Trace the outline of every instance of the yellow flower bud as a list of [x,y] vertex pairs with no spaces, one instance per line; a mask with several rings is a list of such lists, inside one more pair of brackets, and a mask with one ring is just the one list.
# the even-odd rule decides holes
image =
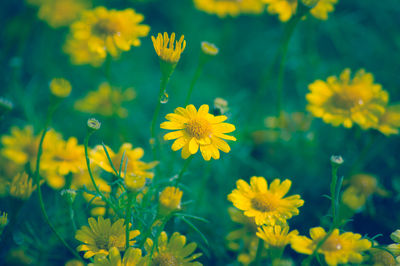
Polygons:
[[179,188],[173,187],[167,187],[160,193],[159,200],[159,214],[162,216],[166,216],[173,212],[181,209],[181,200],[183,193]]
[[62,98],[68,97],[71,91],[71,85],[69,81],[63,78],[54,78],[50,83],[50,89],[52,94],[57,97]]

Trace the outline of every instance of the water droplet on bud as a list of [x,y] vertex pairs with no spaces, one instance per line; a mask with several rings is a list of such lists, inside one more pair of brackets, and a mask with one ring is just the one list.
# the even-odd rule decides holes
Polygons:
[[164,93],[161,97],[160,99],[160,103],[165,104],[167,103],[169,99],[169,95],[165,92]]

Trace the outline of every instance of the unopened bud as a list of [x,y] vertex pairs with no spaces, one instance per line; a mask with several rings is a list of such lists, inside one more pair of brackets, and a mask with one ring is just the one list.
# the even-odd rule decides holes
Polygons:
[[217,48],[214,44],[204,41],[201,44],[201,49],[204,54],[212,56],[216,56],[219,52],[218,46]]
[[343,158],[339,155],[332,155],[330,161],[331,159],[331,163],[336,166],[339,166],[343,164],[344,162]]
[[89,131],[96,131],[100,129],[101,125],[101,124],[98,120],[94,118],[89,118],[87,122],[87,126]]
[[67,203],[71,205],[74,201],[76,197],[76,193],[77,194],[75,190],[69,189],[63,189],[61,192],[61,196],[65,199]]
[[50,83],[50,90],[53,95],[60,98],[64,98],[68,97],[71,91],[71,85],[69,81],[63,78],[54,78]]

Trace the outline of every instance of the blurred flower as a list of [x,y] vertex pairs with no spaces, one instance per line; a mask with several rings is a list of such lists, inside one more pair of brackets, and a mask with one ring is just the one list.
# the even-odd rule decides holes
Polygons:
[[214,44],[204,41],[202,42],[201,43],[201,49],[204,54],[212,56],[216,56],[217,55],[219,51],[218,46],[217,48]]
[[342,203],[349,207],[349,208],[353,210],[357,210],[365,205],[367,198],[374,194],[379,195],[383,197],[387,197],[390,193],[379,186],[377,178],[375,176],[367,174],[356,174],[351,176],[348,182],[344,182],[350,184],[344,191],[342,195]]
[[12,102],[6,98],[0,97],[0,118],[5,114],[12,110],[14,106]]
[[228,16],[235,17],[242,14],[261,14],[264,10],[264,4],[259,0],[194,0],[195,7],[199,10],[203,11],[209,14],[216,14],[219,18],[224,18]]
[[124,178],[126,189],[132,192],[137,192],[141,190],[145,185],[146,183],[146,179],[144,176],[128,175]]
[[388,93],[382,89],[380,84],[374,84],[374,78],[372,74],[367,73],[363,70],[359,70],[351,80],[351,69],[345,69],[341,74],[339,79],[334,76],[328,77],[327,81],[318,80],[308,86],[311,92],[306,95],[308,103],[307,109],[316,117],[322,118],[325,123],[329,123],[335,126],[343,125],[347,128],[352,127],[355,122],[364,129],[378,126],[379,118],[384,114],[386,105],[388,101]]
[[285,224],[287,219],[289,219],[294,215],[298,215],[299,213],[298,207],[302,206],[304,202],[299,195],[295,195],[284,198],[283,197],[289,190],[291,186],[291,181],[287,179],[282,182],[278,179],[273,180],[268,190],[268,184],[264,177],[255,177],[255,176],[250,179],[250,186],[248,183],[241,179],[237,181],[237,189],[234,189],[231,194],[228,195],[228,200],[232,202],[234,206],[244,211],[245,216],[254,217],[257,225],[261,225],[265,224],[270,225],[281,224]]
[[[371,257],[370,258],[365,264],[365,265],[382,266],[397,266],[396,261],[392,254],[391,254],[383,249],[379,248],[371,248],[369,252],[371,253]],[[399,261],[400,263],[400,258]]]
[[[361,239],[361,234],[355,234],[351,232],[346,232],[340,235],[338,229],[334,229],[332,233],[317,251],[325,256],[325,260],[328,265],[333,265],[351,263],[356,263],[358,264],[362,262],[363,258],[361,253],[369,249],[372,245],[370,241],[366,239]],[[291,247],[299,253],[311,255],[320,241],[326,236],[326,231],[321,227],[310,228],[310,233],[311,239],[304,236],[293,236],[291,243]]]
[[149,237],[146,241],[144,246],[147,253],[146,259],[150,261],[150,265],[154,266],[157,265],[168,265],[197,266],[202,264],[198,262],[191,262],[196,259],[202,255],[201,253],[191,254],[197,249],[197,244],[193,242],[186,245],[186,236],[181,235],[177,232],[173,233],[169,240],[167,234],[163,231],[158,238],[157,245],[154,250],[152,257],[148,258],[152,252],[153,246],[153,242]]
[[34,260],[28,255],[27,248],[12,248],[8,253],[6,259],[6,265],[16,265],[20,266],[27,265],[32,265],[34,262]]
[[397,243],[395,244],[391,244],[387,247],[389,251],[393,253],[396,257],[396,262],[399,263],[400,263],[400,229],[397,229],[396,231],[391,234],[391,236],[390,236],[393,241]]
[[69,81],[63,78],[56,78],[52,79],[49,86],[50,86],[51,93],[57,97],[62,98],[68,97],[71,91],[71,85]]
[[376,125],[376,129],[387,136],[394,134],[398,134],[399,133],[400,123],[400,105],[398,102],[397,104],[391,105],[388,106],[383,114],[379,117],[379,121],[377,127]]
[[13,179],[10,185],[9,192],[9,194],[13,197],[18,198],[22,200],[26,200],[31,196],[32,192],[36,189],[36,185],[32,185],[32,180],[24,171],[23,173],[17,174]]
[[[63,50],[70,55],[71,59],[74,64],[91,64],[94,66],[101,66],[108,53],[113,57],[118,57],[122,51],[129,51],[132,46],[139,46],[140,42],[139,37],[146,37],[151,27],[146,25],[140,24],[144,19],[143,15],[136,13],[134,9],[116,10],[108,10],[104,7],[97,7],[97,8],[83,12],[80,20],[73,23],[70,27],[70,32]],[[75,50],[79,47],[86,52]]]
[[182,158],[186,159],[193,154],[197,153],[199,147],[204,160],[208,161],[212,158],[219,159],[220,157],[219,149],[227,154],[230,150],[229,145],[222,139],[226,139],[236,141],[235,137],[224,134],[229,133],[235,130],[235,126],[228,123],[222,123],[228,118],[225,116],[215,116],[208,113],[209,109],[209,105],[202,105],[197,112],[196,108],[192,105],[188,105],[186,109],[181,107],[176,108],[173,113],[171,113],[166,116],[167,122],[163,122],[160,126],[161,128],[171,130],[178,130],[164,135],[164,140],[171,140],[176,139],[172,146],[172,150],[176,151],[182,148]]
[[8,222],[8,218],[7,216],[9,215],[5,212],[4,211],[0,217],[0,237],[5,227],[7,226]]
[[[278,14],[281,21],[284,22],[288,21],[291,17],[295,15],[297,10],[298,4],[298,0],[263,0],[268,6],[267,10],[271,14]],[[339,0],[319,0],[315,6],[311,8],[310,12],[315,18],[323,20],[327,20],[328,16],[328,13],[334,11],[334,6]]]
[[[155,162],[145,163],[140,160],[144,154],[144,150],[141,148],[133,148],[131,143],[123,143],[119,149],[118,153],[116,153],[108,147],[106,146],[107,151],[114,166],[117,171],[122,167],[121,176],[124,177],[125,167],[127,175],[142,176],[150,179],[154,177],[154,173],[148,171],[155,167],[159,162]],[[99,145],[94,148],[90,154],[92,161],[99,166],[104,170],[110,173],[115,174],[115,173],[109,161],[102,145]],[[124,162],[121,161],[124,154]]]
[[[62,138],[47,144],[52,146],[51,149],[45,150],[42,156],[41,162],[41,166],[44,172],[44,177],[47,181],[48,185],[55,189],[61,189],[65,184],[65,176],[71,173],[77,173],[82,171],[86,168],[85,163],[84,147],[82,145],[78,145],[78,141],[75,137],[71,137],[65,142]],[[47,138],[43,141],[48,142]]]
[[[88,220],[89,226],[82,226],[76,233],[75,238],[80,241],[85,243],[77,247],[78,251],[85,251],[84,258],[86,259],[90,258],[97,254],[101,254],[108,255],[111,248],[114,247],[120,250],[120,251],[125,250],[126,241],[124,219],[120,219],[112,224],[111,223],[110,219],[104,219],[100,216],[96,221],[92,216]],[[133,230],[129,232],[129,245],[132,245],[136,242],[133,239],[141,233],[137,230]]]
[[228,101],[222,98],[218,97],[214,99],[214,114],[217,115],[222,115],[227,112],[229,111],[228,102]]
[[174,45],[175,37],[175,33],[171,33],[170,39],[165,31],[163,36],[161,33],[158,33],[157,39],[153,36],[151,37],[153,44],[155,50],[160,59],[171,64],[175,64],[179,61],[181,53],[183,52],[186,46],[186,41],[184,40],[184,36],[183,34],[179,40],[175,42],[175,48]]
[[266,226],[258,227],[258,231],[256,235],[263,240],[266,247],[266,248],[270,248],[274,249],[276,248],[280,249],[283,248],[290,243],[290,242],[293,237],[298,235],[298,231],[296,230],[289,232],[289,227],[288,225],[278,226],[280,225],[277,225],[273,226]]
[[91,7],[90,1],[86,0],[27,0],[28,3],[39,7],[38,17],[42,20],[46,21],[51,27],[56,28],[69,25],[75,20],[76,20],[81,12]]
[[123,91],[119,88],[110,86],[110,84],[104,81],[99,87],[97,91],[92,91],[87,94],[85,98],[80,99],[75,102],[74,108],[79,111],[92,114],[99,114],[103,116],[111,116],[116,115],[120,117],[120,118],[124,118],[128,116],[128,110],[122,107],[123,102],[128,102],[132,100],[136,97],[136,93],[133,88],[129,88]]
[[85,266],[85,264],[79,260],[73,259],[74,260],[70,260],[65,263],[65,266]]
[[93,266],[138,266],[145,265],[145,261],[142,257],[142,251],[139,249],[130,247],[126,250],[122,259],[121,258],[120,249],[119,251],[117,247],[112,247],[109,252],[108,259],[106,255],[102,254],[98,254],[95,256]]
[[159,214],[162,216],[166,216],[175,211],[177,211],[181,209],[181,200],[183,193],[179,188],[170,186],[172,187],[167,187],[160,193],[159,198]]
[[8,195],[9,189],[9,185],[12,180],[16,175],[24,170],[24,167],[20,165],[0,154],[0,197],[3,197]]

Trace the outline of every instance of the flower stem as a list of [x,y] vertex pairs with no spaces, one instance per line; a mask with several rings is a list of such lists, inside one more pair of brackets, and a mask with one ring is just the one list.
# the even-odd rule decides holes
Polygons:
[[62,237],[50,221],[44,205],[43,197],[40,184],[40,162],[41,156],[43,152],[43,144],[47,131],[47,129],[51,121],[51,119],[59,103],[55,103],[50,106],[48,114],[46,120],[45,125],[42,132],[38,148],[36,163],[36,169],[34,175],[34,180],[38,194],[38,198],[41,211],[44,218],[46,222],[50,228],[60,241],[75,257],[81,261],[83,261],[79,254],[72,248],[68,244]]
[[89,175],[91,179],[93,185],[98,195],[100,195],[101,199],[105,201],[115,212],[116,213],[121,217],[121,213],[119,209],[101,192],[96,183],[93,176],[90,165],[90,160],[88,154],[88,142],[90,137],[93,132],[88,132],[85,138],[84,142],[84,146],[86,162],[88,170]]
[[203,60],[204,61],[200,61],[198,65],[194,75],[191,82],[188,92],[185,102],[185,106],[187,106],[189,103],[194,87],[196,83],[202,72],[202,71],[205,61]]
[[262,257],[262,253],[264,248],[264,241],[262,239],[258,239],[259,242],[258,243],[256,254],[256,256],[254,262],[254,266],[260,266],[261,264]]
[[129,247],[129,234],[130,230],[129,225],[131,220],[132,214],[131,208],[133,199],[135,195],[131,193],[128,192],[128,196],[126,210],[125,216],[126,215],[125,221],[126,235],[126,247],[125,252]]
[[189,165],[193,158],[192,154],[190,157],[186,159],[184,164],[175,181],[174,185],[177,186],[179,183],[183,175],[186,171]]

